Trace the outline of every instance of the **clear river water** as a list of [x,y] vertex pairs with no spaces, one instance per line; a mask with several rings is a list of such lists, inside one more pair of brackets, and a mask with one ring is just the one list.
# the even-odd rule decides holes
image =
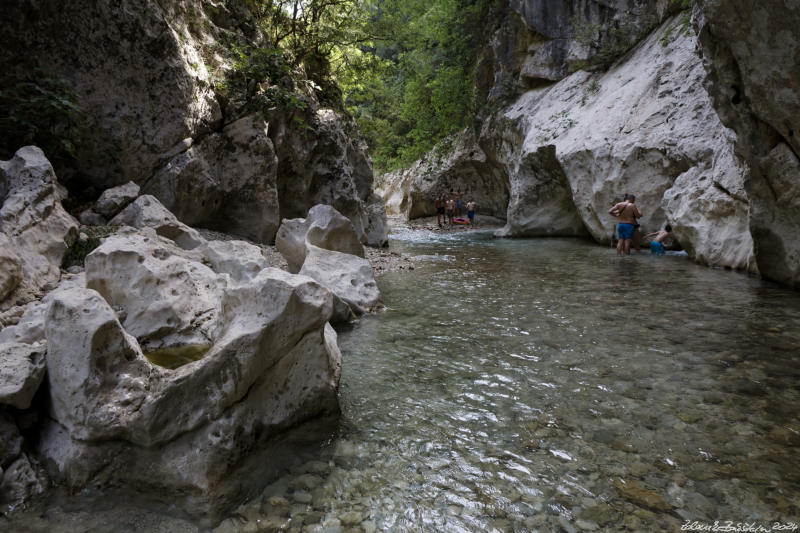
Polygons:
[[[217,531],[433,532],[612,531],[676,531],[727,521],[790,527],[800,516],[800,293],[743,274],[699,266],[682,256],[639,254],[619,259],[611,249],[572,239],[494,240],[486,233],[434,234],[419,229],[392,234],[392,250],[418,257],[413,271],[389,272],[379,279],[387,311],[363,319],[338,334],[344,366],[340,388],[342,413],[339,431],[310,456],[300,455],[286,464],[285,475],[219,525]],[[169,530],[192,530],[189,522],[172,523]]]

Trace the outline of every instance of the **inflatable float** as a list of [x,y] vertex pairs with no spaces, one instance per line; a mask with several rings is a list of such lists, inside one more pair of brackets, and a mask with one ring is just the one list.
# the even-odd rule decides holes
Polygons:
[[454,218],[453,221],[456,224],[468,224],[469,222],[469,220],[465,218]]

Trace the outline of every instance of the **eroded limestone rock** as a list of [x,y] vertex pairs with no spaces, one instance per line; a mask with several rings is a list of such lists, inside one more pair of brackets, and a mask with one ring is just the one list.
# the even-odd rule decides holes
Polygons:
[[139,196],[140,188],[136,183],[131,181],[125,184],[105,190],[95,203],[92,209],[97,213],[108,219],[112,218]]
[[184,350],[186,357],[205,352],[211,347],[221,328],[221,294],[227,281],[202,263],[183,256],[180,248],[165,239],[160,239],[152,227],[139,232],[120,233],[108,238],[85,259],[87,288],[97,290],[107,302],[119,312],[125,330],[134,336],[146,352],[157,352],[161,350]]
[[6,296],[6,301],[15,300],[19,303],[30,301],[43,289],[58,282],[60,275],[60,266],[64,253],[77,236],[77,222],[62,208],[53,167],[38,147],[29,146],[19,149],[10,161],[0,161],[0,190],[5,192],[0,198],[2,202],[0,209],[0,230],[6,237],[9,248],[18,259],[21,270],[21,280],[8,251],[6,262],[8,266],[4,273],[0,273],[0,279],[6,277],[5,288],[11,287],[16,281],[15,293]]
[[197,231],[181,222],[154,197],[150,195],[142,195],[130,204],[110,221],[110,225],[127,225],[136,228],[143,228],[147,227],[155,229],[156,233],[173,241],[185,250],[193,249],[205,241]]
[[13,406],[19,409],[27,409],[30,405],[34,395],[38,389],[44,376],[46,346],[39,344],[34,345],[19,343],[0,343],[0,384],[0,403]]
[[308,245],[306,258],[299,273],[317,281],[329,289],[339,298],[348,304],[358,315],[373,310],[380,305],[380,292],[374,279],[372,269],[367,260],[353,255],[330,250],[326,250],[313,245]]
[[800,218],[797,201],[800,182],[800,95],[797,82],[800,71],[800,53],[796,44],[796,29],[800,23],[800,10],[790,2],[754,3],[739,1],[699,0],[693,13],[693,20],[708,76],[703,80],[722,122],[736,132],[736,153],[750,165],[751,171],[744,184],[750,203],[750,230],[754,242],[755,260],[762,275],[793,287],[800,287]]
[[338,412],[337,390],[341,361],[335,334],[327,323],[333,312],[332,293],[312,279],[264,266],[257,247],[242,242],[202,243],[186,251],[148,227],[142,230],[124,229],[108,238],[87,257],[86,280],[89,288],[74,287],[56,291],[50,299],[45,320],[48,376],[53,419],[44,429],[40,451],[54,469],[51,474],[76,488],[93,481],[134,484],[186,495],[185,507],[192,513],[230,502],[244,487],[230,476],[232,468],[287,429],[316,416]]
[[305,260],[308,250],[308,245],[354,255],[364,258],[364,252],[363,247],[350,221],[329,205],[316,205],[310,209],[306,218],[284,220],[278,232],[276,239],[276,248],[288,262],[289,271],[295,273],[299,271]]

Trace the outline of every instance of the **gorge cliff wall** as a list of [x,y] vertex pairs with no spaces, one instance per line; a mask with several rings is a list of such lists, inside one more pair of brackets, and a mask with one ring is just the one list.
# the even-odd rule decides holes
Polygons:
[[[432,215],[432,195],[454,185],[477,193],[478,212],[496,215],[499,205],[506,204],[504,237],[587,236],[603,244],[611,241],[616,220],[606,212],[625,193],[634,193],[645,215],[640,221],[645,232],[655,231],[668,222],[691,257],[701,263],[758,272],[771,279],[797,287],[797,159],[796,155],[797,55],[788,38],[765,47],[757,41],[761,35],[783,35],[797,12],[789,7],[737,9],[722,2],[698,2],[692,14],[674,2],[509,2],[477,64],[476,88],[486,102],[480,127],[468,131],[432,153],[408,170],[380,177],[380,190],[389,211],[413,217]],[[747,22],[751,16],[758,24],[758,32]],[[611,52],[620,57],[609,63]]]
[[74,192],[101,190],[131,181],[140,185],[144,193],[153,194],[185,223],[228,232],[259,242],[273,242],[281,218],[303,216],[316,203],[330,204],[351,219],[363,242],[372,245],[384,245],[387,234],[382,206],[371,190],[372,166],[352,120],[341,111],[340,95],[309,80],[315,76],[298,68],[290,70],[275,56],[265,61],[272,75],[235,86],[244,75],[237,52],[265,41],[247,1],[203,2],[196,0],[93,2],[80,0],[67,3],[44,0],[19,0],[3,6],[4,33],[0,38],[0,68],[8,75],[23,76],[32,72],[53,72],[68,79],[75,91],[81,112],[75,160],[57,170],[60,180]]

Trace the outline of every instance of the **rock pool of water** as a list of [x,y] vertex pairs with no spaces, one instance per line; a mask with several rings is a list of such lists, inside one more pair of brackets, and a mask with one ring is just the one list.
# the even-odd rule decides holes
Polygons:
[[800,294],[738,273],[701,267],[682,257],[639,255],[619,259],[612,250],[578,240],[494,240],[484,233],[445,235],[409,230],[393,235],[392,248],[419,257],[414,272],[387,273],[380,280],[387,312],[363,318],[338,336],[344,360],[340,393],[343,412],[339,432],[311,455],[298,455],[282,477],[220,524],[216,531],[578,531],[588,530],[677,531],[688,521],[712,524],[714,520],[764,524],[798,522],[800,507]]

